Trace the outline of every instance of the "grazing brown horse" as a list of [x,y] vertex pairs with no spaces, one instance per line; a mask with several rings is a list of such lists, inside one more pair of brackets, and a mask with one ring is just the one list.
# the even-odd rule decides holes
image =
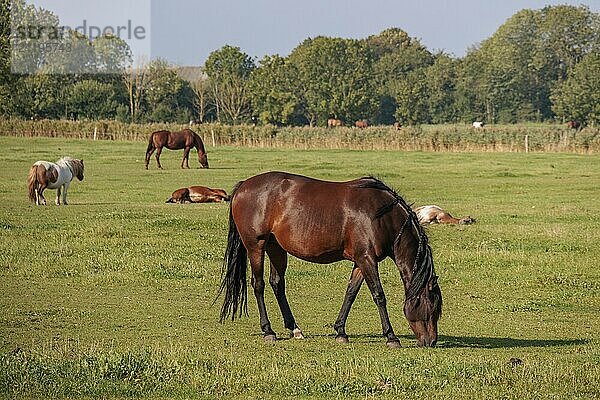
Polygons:
[[579,121],[573,120],[569,120],[567,124],[568,128],[576,130],[578,130],[581,128],[581,124]]
[[355,127],[360,128],[367,128],[369,125],[367,120],[359,120],[355,122]]
[[339,119],[328,119],[327,122],[327,127],[330,128],[339,127],[343,126],[343,122]]
[[176,190],[166,202],[169,203],[178,203],[182,204],[187,203],[201,203],[220,202],[229,201],[229,197],[223,189],[214,189],[202,186],[190,186],[192,187],[183,188]]
[[53,189],[57,189],[57,194],[55,202],[57,206],[61,204],[61,190],[62,192],[62,204],[67,206],[67,191],[73,178],[77,177],[80,182],[84,179],[84,165],[83,160],[76,159],[69,157],[63,157],[55,163],[44,161],[38,161],[30,168],[27,179],[29,199],[37,205],[46,205],[46,200],[42,194],[46,188]]
[[188,160],[190,150],[195,147],[198,152],[198,157],[201,167],[205,168],[209,168],[207,157],[203,142],[199,135],[187,128],[181,131],[173,132],[163,130],[154,132],[150,135],[145,160],[145,168],[148,169],[148,165],[152,154],[156,149],[156,159],[158,168],[162,169],[160,162],[160,157],[163,147],[172,150],[185,149],[181,163],[181,168],[189,168]]
[[247,284],[246,279],[247,259],[250,260],[252,277],[251,281],[258,306],[261,327],[265,340],[272,341],[277,339],[268,318],[264,298],[264,257],[266,252],[271,262],[269,279],[283,317],[285,326],[295,338],[303,338],[302,332],[296,323],[285,294],[285,276],[288,254],[310,262],[329,263],[345,259],[354,263],[344,300],[334,327],[337,341],[347,343],[348,339],[345,329],[347,317],[363,281],[367,283],[380,315],[383,332],[389,347],[400,347],[400,343],[391,326],[387,310],[386,299],[378,273],[378,263],[387,257],[392,258],[399,270],[405,289],[404,313],[416,337],[419,346],[435,346],[437,339],[437,323],[442,311],[442,298],[427,237],[414,212],[401,197],[379,180],[369,177],[346,182],[328,182],[282,172],[270,172],[252,177],[238,184],[231,195],[228,239],[220,294],[225,293],[220,318],[222,322],[230,315],[233,320],[247,310]]
[[466,216],[459,219],[455,218],[440,207],[435,205],[428,205],[426,206],[422,206],[415,209],[415,213],[416,213],[420,223],[424,225],[437,223],[444,224],[471,224],[475,222],[475,219],[471,218],[470,216]]

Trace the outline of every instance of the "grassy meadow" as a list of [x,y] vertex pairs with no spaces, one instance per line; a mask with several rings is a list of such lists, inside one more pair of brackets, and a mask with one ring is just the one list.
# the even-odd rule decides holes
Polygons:
[[[330,150],[268,149],[219,146],[207,148],[211,169],[199,170],[197,158],[190,156],[191,170],[179,170],[181,151],[164,150],[161,160],[165,170],[157,170],[154,158],[147,172],[142,165],[146,143],[139,141],[100,141],[0,136],[0,398],[231,398],[254,399],[283,398],[334,398],[587,399],[600,397],[600,158],[596,155],[557,153],[466,153]],[[390,259],[379,265],[391,320],[404,348],[394,351],[386,348],[377,311],[365,285],[347,320],[350,345],[336,344],[332,326],[340,307],[351,268],[349,261],[320,266],[291,258],[287,277],[288,299],[306,338],[302,341],[289,340],[271,290],[266,293],[269,317],[282,341],[263,343],[254,298],[249,292],[249,316],[219,324],[220,299],[214,303],[220,281],[222,258],[226,243],[228,208],[227,204],[164,204],[174,189],[197,184],[229,190],[238,181],[267,170],[282,170],[330,180],[346,180],[366,175],[377,175],[415,205],[438,204],[457,216],[470,215],[478,220],[473,226],[433,226],[427,227],[444,301],[438,348],[419,349],[402,313],[403,292],[399,274]],[[28,202],[25,182],[28,169],[38,159],[54,161],[66,154],[86,160],[85,181],[71,183],[68,206],[54,206],[55,191],[46,191],[49,206],[37,207]]]

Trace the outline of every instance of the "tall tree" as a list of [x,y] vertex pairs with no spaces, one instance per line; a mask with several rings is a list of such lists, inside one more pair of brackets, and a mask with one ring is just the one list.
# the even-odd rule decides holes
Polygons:
[[119,75],[123,73],[127,66],[131,65],[133,60],[131,50],[128,44],[121,38],[111,35],[105,35],[95,38],[92,42],[92,46],[94,51],[96,68],[99,73]]
[[215,102],[214,101],[211,96],[211,87],[210,82],[207,77],[199,77],[190,82],[191,88],[193,92],[194,96],[193,102],[198,120],[199,123],[204,123],[211,109],[211,102]]
[[227,45],[220,49],[211,53],[205,63],[204,69],[211,81],[218,119],[236,124],[246,117],[250,115],[250,101],[247,84],[251,73],[255,67],[254,63],[251,57],[241,51],[239,47],[235,47]]
[[68,105],[68,115],[76,119],[86,119],[93,120],[114,118],[119,104],[118,97],[115,86],[108,83],[104,83],[91,79],[87,79],[76,83],[69,88],[67,101]]
[[296,117],[301,114],[302,102],[297,77],[297,72],[295,68],[288,60],[277,55],[272,56],[266,56],[259,62],[259,67],[252,72],[249,83],[250,92],[253,108],[263,123],[268,123],[280,125],[292,124],[296,121]]
[[584,123],[593,124],[600,124],[600,53],[593,52],[587,55],[576,65],[572,69],[567,79],[555,88],[552,95],[553,105],[553,109],[556,114],[564,119],[573,119]]
[[376,113],[377,99],[372,79],[373,73],[373,55],[362,41],[334,38],[318,37],[314,39],[308,39],[293,50],[289,57],[289,61],[297,73],[303,115],[311,126],[317,123],[324,124],[328,118],[340,118],[348,124],[358,119],[372,119]]
[[158,122],[169,122],[177,120],[185,120],[189,121],[191,114],[189,110],[192,101],[187,91],[191,91],[188,83],[178,76],[174,68],[165,59],[157,59],[150,62],[147,67],[147,72],[146,101],[148,109],[148,118],[153,121]]
[[[364,40],[375,56],[374,71],[376,90],[379,97],[379,112],[376,121],[386,124],[394,123],[396,109],[398,102],[396,96],[399,92],[399,87],[406,95],[406,90],[414,90],[406,87],[406,77],[414,71],[426,68],[433,64],[434,58],[430,52],[416,39],[412,38],[404,31],[398,28],[389,28],[376,35],[371,36]],[[416,87],[414,91],[420,91]]]
[[[599,51],[600,22],[598,14],[591,13],[586,6],[554,6],[538,10],[522,10],[511,17],[488,39],[483,42],[480,48],[473,50],[465,59],[465,66],[473,66],[472,62],[478,63],[481,67],[463,69],[467,74],[461,82],[471,84],[470,88],[458,89],[463,94],[469,89],[477,94],[470,99],[478,101],[471,108],[484,109],[487,122],[513,122],[527,120],[537,120],[553,118],[549,97],[552,87],[567,76],[569,70],[586,54]],[[464,115],[469,110],[463,110]]]
[[445,54],[438,54],[435,58],[434,64],[424,70],[424,77],[427,88],[427,94],[428,112],[429,118],[432,123],[439,123],[454,122],[457,120],[456,99],[457,62],[449,56]]
[[5,116],[10,115],[13,111],[13,102],[11,94],[13,90],[13,84],[14,80],[11,74],[11,54],[10,39],[11,25],[10,14],[11,0],[0,0],[0,116]]
[[130,120],[133,122],[138,122],[143,112],[143,108],[148,82],[148,68],[146,64],[140,62],[137,68],[130,66],[123,71],[122,77],[126,90],[128,101]]

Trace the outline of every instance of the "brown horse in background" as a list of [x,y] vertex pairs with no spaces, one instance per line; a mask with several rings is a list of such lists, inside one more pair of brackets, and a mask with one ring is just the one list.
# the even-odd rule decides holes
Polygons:
[[229,201],[229,197],[223,189],[214,189],[202,186],[190,186],[192,187],[182,188],[174,191],[171,196],[166,202],[169,203],[178,203],[182,204],[187,203],[199,203],[222,202]]
[[188,160],[190,150],[195,147],[198,152],[198,157],[201,167],[205,168],[209,168],[207,157],[203,142],[199,135],[187,128],[181,131],[173,132],[163,130],[154,132],[150,135],[145,160],[145,168],[148,169],[150,158],[156,149],[156,159],[158,168],[162,169],[160,162],[160,157],[163,147],[172,150],[185,149],[181,163],[181,168],[189,168]]
[[367,120],[357,120],[355,123],[355,127],[360,128],[367,128],[369,125]]
[[270,172],[249,178],[236,186],[231,194],[228,241],[225,256],[221,293],[225,293],[220,318],[223,322],[230,314],[233,319],[247,309],[246,260],[250,260],[252,277],[251,282],[257,302],[264,339],[268,341],[277,340],[268,318],[265,301],[264,259],[266,253],[270,260],[270,282],[283,317],[284,324],[294,338],[303,339],[303,333],[296,323],[285,294],[285,275],[289,254],[306,261],[324,264],[346,259],[354,263],[344,300],[334,327],[337,333],[336,342],[347,343],[348,337],[345,331],[347,317],[363,282],[366,282],[378,309],[387,345],[393,348],[400,347],[400,343],[392,328],[387,311],[386,299],[378,271],[378,263],[389,256],[395,262],[404,285],[405,294],[404,313],[416,337],[419,346],[434,346],[438,340],[437,323],[442,311],[442,298],[427,237],[414,212],[400,196],[382,182],[372,177],[368,177],[346,182],[330,182],[282,172]]

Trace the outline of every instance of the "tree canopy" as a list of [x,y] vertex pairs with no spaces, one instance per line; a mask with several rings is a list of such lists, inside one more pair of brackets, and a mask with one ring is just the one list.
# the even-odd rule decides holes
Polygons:
[[[155,60],[135,69],[131,68],[131,51],[125,42],[116,37],[104,36],[91,40],[74,32],[67,32],[58,39],[46,36],[37,40],[59,39],[67,51],[40,46],[27,36],[15,39],[11,34],[11,13],[25,23],[37,22],[49,27],[59,27],[58,18],[48,11],[28,5],[24,0],[0,0],[0,115],[28,118],[119,118],[138,121],[219,121],[233,124],[254,121],[278,125],[325,125],[328,118],[340,119],[348,125],[363,119],[376,124],[410,124],[484,121],[488,123],[503,123],[576,119],[589,124],[598,123],[598,83],[600,79],[600,15],[583,6],[550,6],[535,10],[525,9],[514,14],[491,36],[473,48],[461,59],[440,52],[434,54],[400,28],[390,28],[361,40],[321,36],[304,40],[286,56],[268,55],[258,62],[238,47],[226,45],[212,52],[202,67],[202,73],[189,81],[164,60]],[[11,67],[23,73],[11,74]]]

